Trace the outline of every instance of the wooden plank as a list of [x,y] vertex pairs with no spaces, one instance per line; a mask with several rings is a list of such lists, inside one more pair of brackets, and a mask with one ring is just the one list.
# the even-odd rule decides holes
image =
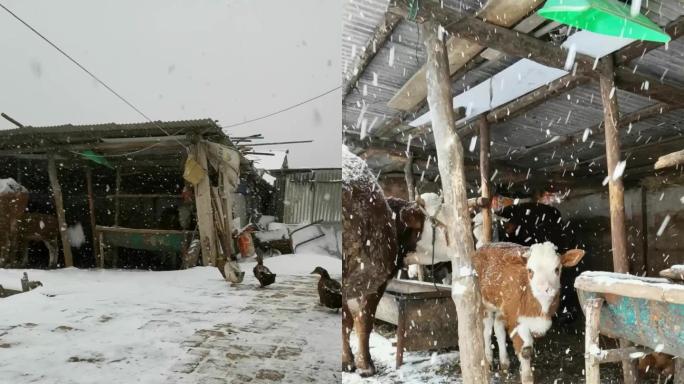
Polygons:
[[684,89],[676,86],[663,83],[660,79],[639,73],[635,73],[629,68],[622,67],[615,70],[615,82],[618,88],[636,94],[675,106],[684,106]]
[[[563,69],[569,52],[551,43],[544,42],[531,36],[472,17],[468,17],[446,28],[450,32],[461,39],[465,39],[480,45],[495,49],[513,57],[526,58],[550,67]],[[593,68],[594,64],[594,59],[586,55],[577,53],[575,58],[576,72],[586,74],[590,76],[595,76]]]
[[[544,2],[540,0],[490,0],[477,15],[477,17],[503,27],[510,27],[516,24]],[[402,87],[392,98],[388,103],[391,108],[407,111],[411,111],[426,98],[427,90],[425,76],[428,68],[424,64]],[[447,51],[449,75],[453,74],[484,50],[484,47],[466,40],[452,37],[447,40]]]
[[478,336],[483,334],[483,326],[480,315],[482,304],[477,278],[474,274],[461,271],[472,271],[472,257],[475,252],[468,208],[464,164],[464,151],[460,139],[454,129],[454,119],[446,47],[437,35],[439,26],[434,22],[426,22],[421,26],[427,53],[427,98],[432,116],[432,128],[436,144],[438,164],[443,190],[444,203],[453,218],[448,229],[450,236],[454,241],[450,247],[453,269],[458,272],[454,274],[453,283],[462,287],[461,294],[451,293],[457,309],[460,359],[460,364],[464,383],[484,384],[489,382],[489,366],[482,363],[485,359],[483,338]]
[[679,150],[681,151],[674,152],[666,155],[660,156],[654,165],[654,169],[661,169],[675,166],[679,165],[684,164],[684,150]]
[[[478,120],[479,126],[480,154],[481,198],[483,199],[491,200],[490,172],[490,129],[485,117],[481,116]],[[481,207],[482,217],[482,240],[484,244],[492,242],[492,212],[489,205]]]
[[345,75],[343,87],[343,94],[342,99],[344,100],[360,79],[368,65],[391,37],[393,31],[402,19],[401,16],[391,12],[386,12],[382,21],[376,28],[373,34],[359,55],[353,58],[354,62],[350,69]]
[[86,180],[88,199],[89,213],[91,225],[91,230],[93,237],[92,249],[95,254],[99,248],[98,236],[95,230],[97,225],[96,221],[95,204],[95,200],[93,188],[92,177],[92,170],[89,166],[86,169]]
[[61,187],[59,183],[58,174],[56,164],[54,157],[51,154],[48,158],[48,172],[51,186],[53,193],[60,234],[66,267],[74,267],[72,252],[67,231],[67,226],[65,216],[65,212]]
[[664,278],[662,284],[645,284],[626,278],[622,281],[619,279],[611,279],[609,284],[600,280],[584,276],[579,276],[576,280],[574,285],[576,289],[588,292],[602,293],[627,297],[657,301],[675,304],[684,304],[684,290],[680,285],[669,283]]
[[199,183],[194,187],[197,217],[202,254],[202,261],[204,266],[216,266],[217,255],[216,242],[216,235],[214,225],[211,199],[208,164],[204,143],[198,143],[192,145],[196,160],[205,172],[205,175]]

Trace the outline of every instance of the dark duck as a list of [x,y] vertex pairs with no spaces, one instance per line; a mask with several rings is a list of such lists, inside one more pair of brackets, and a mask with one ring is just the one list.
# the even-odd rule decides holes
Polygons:
[[321,276],[318,282],[318,291],[320,304],[326,307],[337,310],[342,307],[341,283],[331,278],[326,270],[320,266],[315,268],[312,274],[318,274]]
[[265,287],[275,282],[276,274],[272,273],[267,267],[263,265],[263,257],[257,254],[257,265],[253,268],[253,272],[255,276],[260,283],[260,287]]

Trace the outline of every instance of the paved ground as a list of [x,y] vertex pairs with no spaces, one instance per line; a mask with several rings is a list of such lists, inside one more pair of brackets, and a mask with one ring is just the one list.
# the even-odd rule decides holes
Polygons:
[[174,373],[168,378],[170,383],[196,383],[200,384],[241,383],[333,383],[342,381],[339,370],[340,336],[340,315],[317,305],[316,278],[307,276],[278,276],[278,283],[264,289],[255,288],[256,281],[230,288],[233,295],[246,295],[251,297],[246,306],[236,309],[235,314],[226,314],[227,323],[218,324],[211,329],[200,330],[183,343],[189,350],[191,358],[176,363],[172,369]]

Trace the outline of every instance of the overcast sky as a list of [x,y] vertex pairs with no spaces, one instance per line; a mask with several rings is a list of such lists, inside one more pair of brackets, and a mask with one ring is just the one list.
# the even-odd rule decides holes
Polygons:
[[[332,89],[340,85],[340,45],[342,2],[338,0],[206,0],[202,1],[180,0],[118,0],[104,1],[82,0],[0,0],[5,5],[99,76],[154,120],[178,120],[210,117],[226,125],[257,117],[284,108]],[[143,119],[24,26],[0,8],[0,109],[25,125],[51,125],[71,123],[139,122]],[[339,167],[341,156],[341,91],[338,90],[315,101],[271,118],[227,130],[232,135],[264,134],[266,141],[314,139],[315,143],[290,146],[290,167]],[[13,128],[9,122],[0,118],[0,129]]]

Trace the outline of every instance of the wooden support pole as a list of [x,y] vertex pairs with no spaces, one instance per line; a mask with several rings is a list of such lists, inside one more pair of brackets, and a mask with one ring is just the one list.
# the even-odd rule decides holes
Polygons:
[[599,337],[600,313],[603,302],[603,298],[594,298],[587,301],[585,305],[584,312],[586,317],[585,338],[585,374],[586,384],[600,384],[600,362],[593,352],[599,350]]
[[65,213],[62,192],[58,177],[56,163],[53,155],[48,155],[48,173],[54,198],[55,206],[59,228],[60,237],[61,239],[65,262],[65,267],[73,267],[74,263],[67,231],[67,226],[65,218]]
[[[481,197],[490,201],[491,199],[490,172],[490,132],[488,123],[484,115],[478,118],[480,147],[480,164],[481,186]],[[490,206],[488,205],[481,208],[483,222],[482,223],[482,227],[483,243],[490,243],[492,240],[492,214]]]
[[[629,273],[629,261],[627,257],[627,243],[625,223],[624,198],[624,187],[621,175],[616,176],[615,172],[620,162],[621,154],[618,129],[619,111],[617,99],[617,92],[614,79],[614,60],[611,54],[601,59],[600,68],[600,88],[603,105],[607,168],[609,180],[609,198],[611,229],[611,237],[614,272]],[[622,363],[625,384],[634,384],[636,379],[636,368],[633,361],[626,359]],[[620,339],[620,346],[624,348],[630,346],[629,342]]]
[[115,193],[115,213],[114,226],[119,226],[119,213],[120,199],[119,199],[121,184],[121,172],[120,167],[117,167],[116,170]]
[[422,33],[427,53],[426,75],[428,104],[432,115],[432,125],[437,151],[438,166],[442,183],[445,211],[449,218],[447,222],[449,235],[454,240],[449,246],[452,257],[452,266],[454,273],[452,296],[457,308],[460,360],[463,382],[467,384],[489,384],[489,367],[485,362],[483,328],[480,314],[482,305],[477,276],[473,273],[472,258],[475,251],[472,234],[471,222],[468,210],[465,178],[464,151],[461,141],[455,131],[448,58],[444,42],[438,35],[438,24],[431,20],[421,25]]
[[202,261],[204,266],[216,266],[217,257],[216,240],[211,199],[211,195],[208,164],[203,142],[193,144],[193,150],[197,162],[205,172],[204,177],[194,187],[199,234],[202,252]]
[[407,160],[405,164],[404,170],[404,174],[408,193],[408,201],[415,201],[415,185],[413,171],[413,154],[409,151],[407,154]]
[[674,368],[675,372],[674,373],[673,384],[684,384],[684,357],[680,356],[679,357],[675,357],[674,362]]
[[[88,167],[86,169],[86,179],[88,198],[89,211],[90,215],[91,229],[93,240],[92,246],[93,254],[97,254],[99,250],[99,241],[98,236],[96,230],[96,224],[95,203],[93,187],[92,178],[92,169]],[[105,266],[100,262],[98,267],[102,268]]]

